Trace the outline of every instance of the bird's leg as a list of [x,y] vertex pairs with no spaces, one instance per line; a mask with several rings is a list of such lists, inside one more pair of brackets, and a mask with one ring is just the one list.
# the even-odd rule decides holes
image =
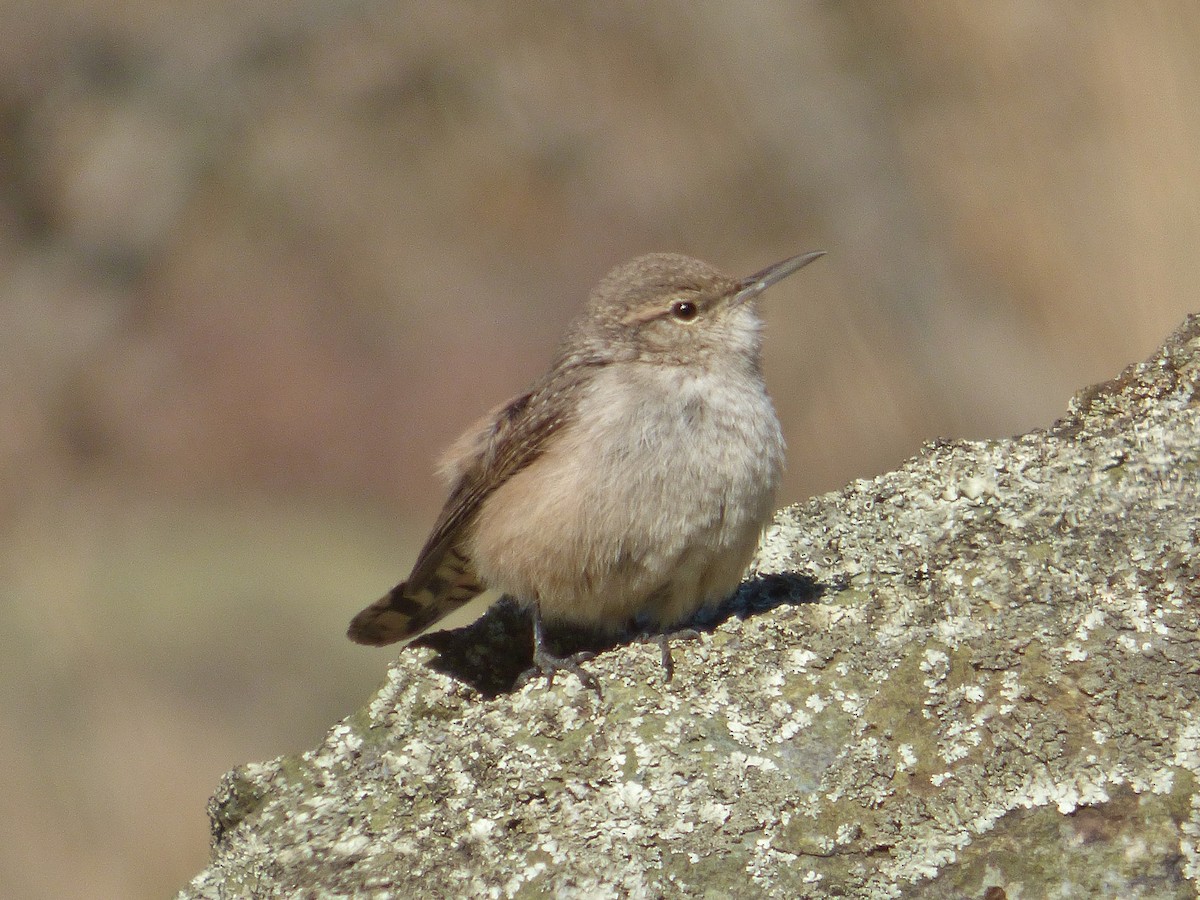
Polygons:
[[665,682],[671,682],[674,674],[674,663],[669,641],[673,638],[684,640],[697,640],[701,637],[700,632],[692,628],[682,628],[672,632],[659,632],[652,635],[648,633],[642,635],[641,640],[648,642],[652,640],[657,643],[660,649]]
[[567,657],[560,657],[551,653],[547,648],[539,604],[534,603],[531,608],[531,613],[533,628],[533,653],[532,666],[522,674],[517,683],[517,687],[523,686],[533,677],[543,674],[551,684],[556,673],[562,671],[574,674],[584,686],[595,691],[598,698],[602,699],[601,687],[594,676],[581,667],[579,663],[592,659],[595,654],[589,651],[583,651]]

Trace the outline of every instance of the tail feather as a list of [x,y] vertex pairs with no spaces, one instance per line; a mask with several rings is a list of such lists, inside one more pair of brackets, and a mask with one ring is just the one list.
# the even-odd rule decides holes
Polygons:
[[436,571],[421,588],[411,589],[408,582],[399,584],[383,597],[357,614],[349,625],[348,637],[356,643],[373,646],[383,646],[418,635],[480,593],[484,588],[465,559],[451,550]]

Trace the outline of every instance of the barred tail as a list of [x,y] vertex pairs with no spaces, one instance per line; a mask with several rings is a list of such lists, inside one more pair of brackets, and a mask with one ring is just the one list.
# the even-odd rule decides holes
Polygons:
[[357,614],[349,625],[348,637],[356,643],[373,646],[383,646],[416,636],[482,592],[483,588],[466,562],[458,553],[450,550],[437,570],[420,589],[410,590],[408,581],[398,585],[383,597]]

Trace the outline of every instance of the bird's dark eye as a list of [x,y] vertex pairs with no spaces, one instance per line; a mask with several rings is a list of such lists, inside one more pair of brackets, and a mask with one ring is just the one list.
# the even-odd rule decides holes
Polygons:
[[683,300],[679,300],[672,303],[670,310],[673,317],[682,321],[689,321],[694,319],[698,314],[698,308],[694,302]]

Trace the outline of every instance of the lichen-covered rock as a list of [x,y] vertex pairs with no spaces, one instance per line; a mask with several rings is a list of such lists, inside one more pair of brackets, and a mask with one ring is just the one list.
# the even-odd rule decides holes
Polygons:
[[901,469],[781,512],[764,540],[751,581],[725,619],[695,642],[676,644],[676,679],[664,685],[655,646],[635,643],[610,649],[588,664],[605,687],[602,701],[571,677],[505,692],[506,676],[470,675],[499,652],[488,636],[508,632],[512,610],[499,609],[460,641],[476,649],[402,652],[378,696],[308,753],[231,772],[213,801],[214,860],[180,896],[586,897],[1195,897],[1200,879],[1200,321],[1194,315],[1152,359],[1077,397],[1068,415],[1050,429],[1007,441],[933,443]]

